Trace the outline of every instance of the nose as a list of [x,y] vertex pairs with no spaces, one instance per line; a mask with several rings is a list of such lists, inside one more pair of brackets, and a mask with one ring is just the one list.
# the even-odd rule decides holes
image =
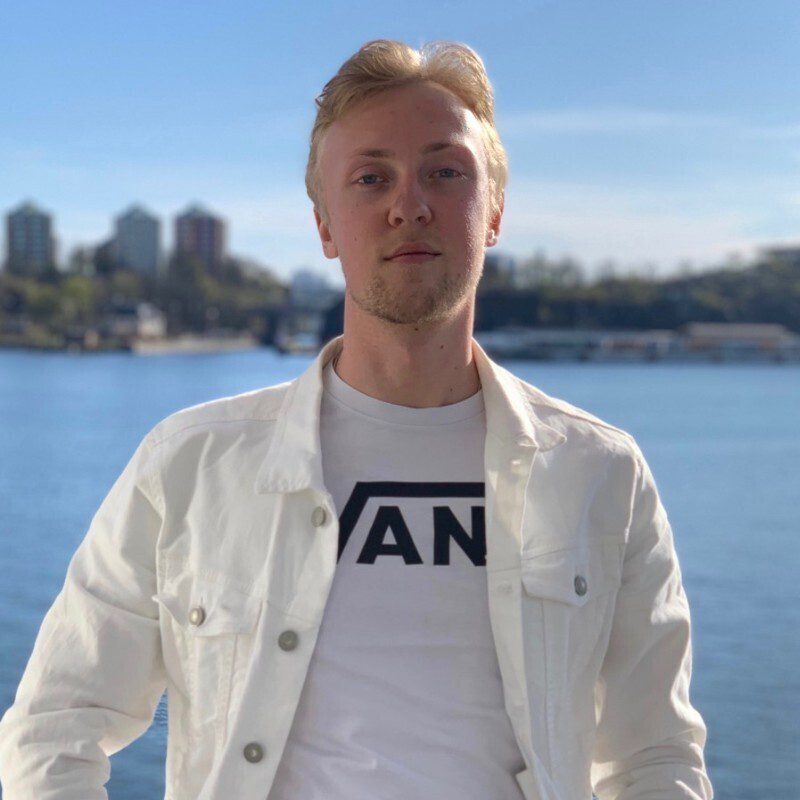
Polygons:
[[389,223],[396,227],[401,225],[405,222],[411,221],[426,224],[431,220],[432,213],[425,197],[424,191],[414,176],[402,181],[398,181],[396,190],[393,195],[389,213]]

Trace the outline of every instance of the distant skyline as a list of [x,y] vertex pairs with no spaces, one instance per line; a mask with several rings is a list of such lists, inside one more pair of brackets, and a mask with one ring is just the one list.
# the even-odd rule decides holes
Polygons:
[[482,4],[406,2],[399,10],[365,2],[307,3],[302,13],[259,2],[141,4],[74,2],[5,3],[0,41],[4,68],[0,73],[0,208],[4,214],[29,198],[52,215],[62,264],[74,246],[96,244],[112,235],[114,216],[138,203],[165,221],[165,249],[173,248],[173,217],[197,201],[228,223],[229,253],[261,262],[283,279],[305,266],[341,286],[341,265],[322,256],[303,177],[316,96],[343,60],[370,38],[397,38],[414,46],[439,38],[466,42],[482,56],[495,89],[497,126],[509,155],[510,177],[497,253],[523,258],[541,250],[549,257],[574,256],[591,276],[602,261],[613,258],[623,271],[655,262],[658,275],[671,274],[684,259],[703,269],[736,252],[748,259],[759,247],[800,243],[800,86],[794,79],[800,60],[800,6],[793,2],[609,2],[549,1]]

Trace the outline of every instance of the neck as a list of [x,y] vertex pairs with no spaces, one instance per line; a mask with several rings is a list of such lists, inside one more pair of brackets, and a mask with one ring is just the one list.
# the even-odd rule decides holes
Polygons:
[[472,327],[470,318],[470,325],[457,324],[444,326],[428,331],[411,331],[412,336],[396,336],[394,331],[370,332],[360,336],[358,326],[349,329],[346,320],[342,348],[333,359],[333,367],[339,377],[355,389],[382,401],[404,406],[422,408],[453,404],[474,395],[480,388],[480,381],[472,350]]

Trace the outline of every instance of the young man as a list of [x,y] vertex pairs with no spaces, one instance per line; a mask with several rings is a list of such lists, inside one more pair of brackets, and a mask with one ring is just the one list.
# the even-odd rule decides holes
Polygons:
[[479,57],[465,45],[442,42],[417,50],[382,39],[363,46],[324,88],[311,141],[307,185],[324,253],[341,261],[347,285],[344,334],[327,343],[308,369],[294,381],[180,410],[149,431],[103,502],[44,621],[15,701],[0,725],[0,770],[6,799],[101,800],[110,756],[147,730],[164,687],[169,691],[168,793],[171,800],[335,800],[347,798],[487,800],[626,800],[648,797],[712,800],[704,759],[706,726],[689,699],[691,656],[690,615],[669,521],[642,451],[628,433],[519,379],[489,359],[472,336],[475,296],[485,249],[498,241],[507,163],[493,121],[492,90]]

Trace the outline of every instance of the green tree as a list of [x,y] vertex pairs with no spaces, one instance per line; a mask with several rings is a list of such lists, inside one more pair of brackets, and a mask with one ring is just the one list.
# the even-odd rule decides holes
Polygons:
[[95,314],[95,286],[89,278],[81,276],[69,276],[61,283],[61,314],[65,322],[69,324],[76,323],[89,326],[94,320]]

